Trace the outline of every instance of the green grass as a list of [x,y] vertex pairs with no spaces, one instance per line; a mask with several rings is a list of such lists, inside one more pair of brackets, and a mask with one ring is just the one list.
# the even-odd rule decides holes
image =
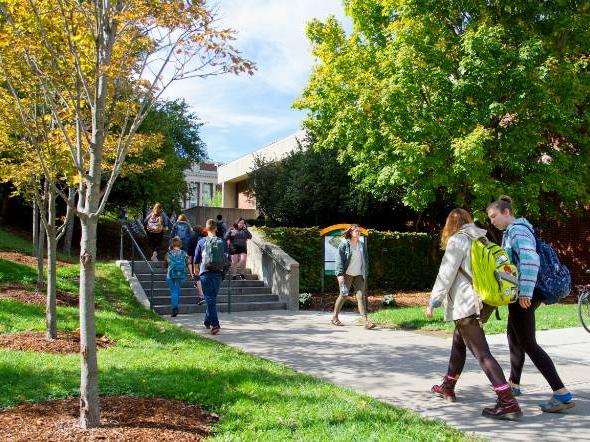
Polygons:
[[[436,309],[434,317],[430,319],[426,318],[424,314],[425,307],[405,307],[401,308],[389,308],[380,310],[369,315],[371,320],[380,325],[400,329],[452,332],[455,323],[443,321],[443,308]],[[557,304],[539,307],[536,312],[536,322],[537,330],[544,330],[575,327],[580,326],[577,314],[577,304]],[[506,333],[506,321],[508,314],[507,307],[500,307],[500,321],[493,314],[485,325],[486,334]]]
[[[267,441],[290,440],[336,441],[425,440],[470,440],[467,436],[438,422],[425,420],[413,412],[389,406],[373,399],[296,372],[282,365],[252,356],[217,342],[203,338],[167,322],[141,307],[135,300],[120,270],[110,263],[99,263],[97,267],[97,304],[96,321],[97,333],[105,334],[117,343],[112,347],[98,352],[100,395],[126,395],[173,398],[200,405],[220,415],[221,419],[214,427],[214,440],[246,440]],[[79,355],[57,355],[0,349],[0,407],[12,406],[27,401],[38,401],[78,396],[79,386]],[[33,306],[0,298],[0,334],[24,330],[44,330],[44,310],[42,306]],[[25,266],[0,260],[3,280],[15,281],[35,274]],[[58,329],[69,330],[78,328],[78,308],[58,307]],[[59,287],[68,290],[75,288],[78,267],[72,266],[59,269]]]
[[[0,230],[0,250],[5,251],[15,251],[24,253],[30,255],[32,254],[32,242],[19,236],[1,229]],[[76,260],[76,259],[68,256],[58,251],[57,255],[60,260],[68,262],[72,262]]]

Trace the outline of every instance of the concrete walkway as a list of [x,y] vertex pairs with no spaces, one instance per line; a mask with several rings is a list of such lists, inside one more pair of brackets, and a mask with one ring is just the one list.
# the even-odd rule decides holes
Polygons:
[[[495,404],[495,395],[490,388],[487,380],[470,354],[463,374],[457,388],[458,403],[450,403],[432,396],[429,392],[431,385],[439,382],[447,367],[451,341],[447,338],[403,331],[380,329],[368,331],[356,323],[358,316],[341,314],[345,327],[334,327],[329,324],[330,314],[318,312],[281,312],[222,314],[220,318],[222,329],[220,334],[212,338],[264,358],[283,363],[295,369],[372,396],[393,405],[414,409],[425,417],[442,419],[450,425],[492,440],[540,440],[545,441],[590,440],[590,335],[580,328],[538,332],[538,340],[552,357],[564,382],[577,396],[576,407],[564,413],[545,414],[535,405],[549,398],[549,387],[531,363],[527,360],[522,381],[525,394],[520,401],[525,416],[519,423],[491,420],[480,416],[481,408]],[[507,373],[509,369],[508,349],[505,335],[493,335],[488,338],[492,352]],[[202,315],[187,315],[169,319],[201,334],[207,332],[202,325]]]

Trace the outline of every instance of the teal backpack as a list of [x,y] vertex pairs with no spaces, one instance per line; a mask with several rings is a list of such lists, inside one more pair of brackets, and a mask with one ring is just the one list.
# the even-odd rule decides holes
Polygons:
[[177,251],[169,251],[168,254],[169,264],[167,277],[173,279],[187,279],[186,258],[187,254],[182,250]]
[[224,243],[219,237],[205,237],[204,248],[202,259],[203,265],[206,271],[219,272],[225,271],[226,264]]

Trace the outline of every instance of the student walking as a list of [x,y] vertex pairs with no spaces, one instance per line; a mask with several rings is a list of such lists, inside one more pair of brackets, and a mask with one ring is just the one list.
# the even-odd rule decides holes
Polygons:
[[178,315],[181,287],[182,283],[187,277],[187,270],[188,260],[187,253],[181,249],[182,241],[177,235],[171,239],[171,248],[166,255],[166,262],[168,266],[167,276],[166,280],[170,290],[172,310],[172,316],[174,317]]
[[216,305],[217,295],[221,284],[225,261],[225,256],[226,250],[224,241],[216,236],[216,221],[210,218],[206,223],[207,236],[199,240],[195,253],[194,262],[197,266],[193,271],[200,279],[206,304],[206,309],[204,321],[205,328],[210,329],[212,335],[219,333],[220,329]]
[[191,243],[191,239],[193,235],[193,230],[185,215],[183,214],[178,216],[176,223],[173,226],[171,233],[171,236],[174,237],[178,236],[182,241],[182,250],[184,250],[187,254]]
[[161,203],[156,203],[153,207],[149,215],[145,218],[144,223],[145,228],[152,253],[151,258],[152,261],[158,261],[158,257],[160,252],[164,231],[168,229],[169,225],[169,221],[160,204]]
[[227,240],[229,245],[231,257],[231,271],[232,279],[245,279],[244,271],[246,267],[247,253],[247,240],[253,238],[247,227],[244,219],[240,217],[235,222],[233,225],[225,235],[225,240]]
[[[462,209],[454,209],[447,218],[441,237],[441,246],[445,251],[426,311],[426,317],[432,317],[433,309],[443,304],[445,308],[444,316],[446,321],[454,321],[453,343],[447,373],[441,385],[432,386],[431,391],[437,395],[452,401],[457,400],[454,391],[456,382],[464,367],[466,356],[467,347],[477,360],[482,370],[490,381],[497,395],[497,402],[495,406],[482,409],[482,415],[489,418],[515,420],[523,416],[519,406],[498,362],[491,354],[480,320],[483,306],[481,300],[473,288],[473,275],[471,265],[471,242],[486,236],[486,231],[475,226],[470,214]],[[489,315],[488,307],[483,315]]]
[[549,356],[536,341],[536,333],[535,312],[541,303],[535,296],[535,287],[538,275],[540,262],[539,256],[536,251],[536,239],[533,233],[533,227],[526,218],[515,218],[512,200],[509,196],[501,196],[498,200],[490,204],[486,210],[492,224],[497,228],[504,231],[502,245],[510,257],[511,261],[517,265],[519,276],[519,297],[518,302],[508,305],[508,312],[507,334],[510,352],[511,371],[509,380],[512,388],[516,395],[522,395],[520,384],[522,371],[526,354],[549,384],[553,391],[552,397],[546,402],[538,405],[545,412],[556,412],[574,407],[573,395],[564,385],[557,372],[554,364]]
[[340,289],[340,294],[335,303],[334,312],[331,323],[336,326],[341,326],[343,325],[338,316],[347,296],[355,292],[357,300],[358,307],[365,329],[372,329],[376,326],[368,320],[365,301],[368,273],[368,255],[365,243],[359,240],[361,233],[358,225],[353,224],[341,235],[344,239],[339,246],[336,258],[336,274]]
[[220,238],[224,239],[228,229],[227,225],[223,219],[223,215],[222,214],[218,214],[216,218],[217,220],[217,236]]

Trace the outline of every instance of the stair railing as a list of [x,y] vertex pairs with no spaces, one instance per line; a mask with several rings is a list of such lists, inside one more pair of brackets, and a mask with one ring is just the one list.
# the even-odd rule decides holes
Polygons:
[[150,263],[145,256],[141,248],[135,239],[130,229],[126,224],[122,224],[121,231],[121,249],[120,253],[121,259],[123,256],[123,242],[122,244],[123,233],[126,233],[130,239],[132,244],[131,251],[131,272],[132,276],[135,276],[135,251],[137,251],[142,261],[146,263],[150,273],[149,305],[150,309],[153,309],[154,276],[155,272]]

